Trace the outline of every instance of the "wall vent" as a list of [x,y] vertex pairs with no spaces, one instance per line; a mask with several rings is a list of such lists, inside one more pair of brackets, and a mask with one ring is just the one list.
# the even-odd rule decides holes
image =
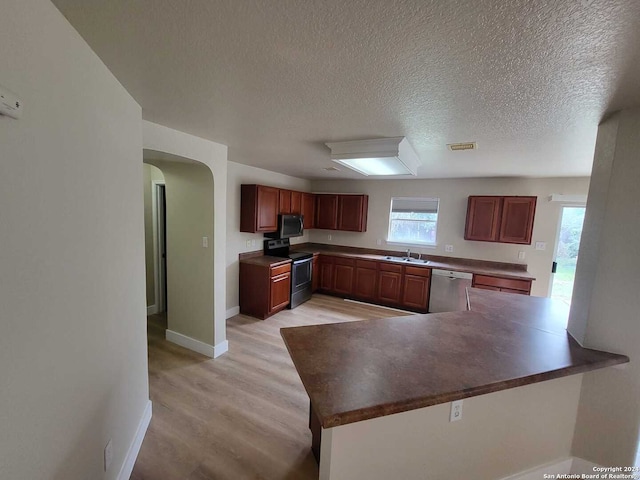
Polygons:
[[447,144],[448,149],[452,151],[474,150],[476,150],[477,146],[476,142],[466,142],[464,143],[459,143]]
[[336,167],[332,166],[330,167],[325,167],[324,170],[329,171],[340,171],[340,169]]

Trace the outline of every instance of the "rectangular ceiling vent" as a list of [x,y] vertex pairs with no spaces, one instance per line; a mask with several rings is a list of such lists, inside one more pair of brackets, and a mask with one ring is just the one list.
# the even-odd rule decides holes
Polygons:
[[325,169],[323,170],[330,171],[340,171],[340,169],[336,167],[332,166],[330,167],[323,168]]
[[477,146],[476,142],[466,142],[464,143],[459,143],[447,144],[447,147],[452,151],[474,150],[476,150]]

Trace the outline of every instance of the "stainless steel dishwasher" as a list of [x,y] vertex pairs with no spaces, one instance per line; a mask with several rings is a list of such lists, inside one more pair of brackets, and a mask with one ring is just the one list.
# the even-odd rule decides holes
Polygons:
[[432,271],[430,292],[429,313],[445,312],[467,310],[467,305],[466,288],[472,286],[472,274],[445,270],[433,269]]

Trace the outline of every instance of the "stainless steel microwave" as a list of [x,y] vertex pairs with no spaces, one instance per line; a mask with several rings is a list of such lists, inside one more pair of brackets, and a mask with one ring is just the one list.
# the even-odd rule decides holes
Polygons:
[[278,228],[277,232],[265,234],[266,237],[273,238],[288,238],[302,236],[304,229],[304,223],[302,215],[287,214],[278,216]]

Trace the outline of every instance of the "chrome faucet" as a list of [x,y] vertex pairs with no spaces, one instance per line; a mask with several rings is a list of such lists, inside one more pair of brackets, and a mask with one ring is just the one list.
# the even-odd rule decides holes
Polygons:
[[422,255],[419,251],[418,256],[418,260],[421,260],[421,255]]
[[407,249],[406,252],[406,256],[407,258],[411,258],[411,254],[410,249]]

